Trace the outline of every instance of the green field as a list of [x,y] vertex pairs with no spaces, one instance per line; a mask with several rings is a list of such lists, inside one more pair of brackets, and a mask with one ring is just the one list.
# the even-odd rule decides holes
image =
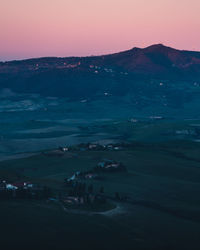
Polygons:
[[[101,160],[105,158],[121,161],[127,168],[127,173],[104,174],[104,180],[87,181],[92,183],[97,191],[103,184],[107,195],[114,196],[115,191],[130,197],[131,204],[119,202],[116,208],[106,213],[84,213],[65,211],[57,204],[41,201],[7,201],[1,202],[0,210],[2,231],[4,235],[2,244],[9,246],[26,246],[30,244],[34,249],[44,245],[43,249],[61,249],[61,245],[65,249],[85,249],[86,245],[88,249],[189,249],[199,249],[200,215],[200,143],[185,141],[170,141],[155,143],[136,143],[129,149],[124,149],[120,151],[92,151],[76,152],[76,154],[67,153],[63,156],[47,156],[40,154],[27,158],[0,162],[0,175],[14,180],[18,179],[28,180],[47,185],[56,190],[63,189],[64,178],[71,176],[77,170],[88,170],[95,166]],[[12,241],[9,240],[12,235]]]

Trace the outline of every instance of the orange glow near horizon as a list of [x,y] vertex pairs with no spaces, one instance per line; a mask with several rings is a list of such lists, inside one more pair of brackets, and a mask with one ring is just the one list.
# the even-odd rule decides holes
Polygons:
[[162,43],[166,45],[181,49],[196,50],[200,50],[200,15],[199,17],[200,4],[200,0],[181,0],[177,1],[171,0],[27,0],[0,0],[0,60],[6,60],[47,56],[81,56],[105,54],[129,49],[136,46],[143,47],[157,43]]

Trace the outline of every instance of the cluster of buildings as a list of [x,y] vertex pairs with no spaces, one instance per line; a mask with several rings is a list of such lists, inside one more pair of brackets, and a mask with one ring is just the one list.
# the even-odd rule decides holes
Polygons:
[[[67,195],[61,199],[64,204],[66,205],[70,205],[81,206],[90,204],[98,205],[106,202],[106,199],[104,193],[104,187],[100,188],[99,192],[95,193],[93,188],[93,184],[89,183],[89,187],[86,181],[85,183],[84,180],[92,179],[96,180],[97,179],[98,180],[102,178],[101,173],[123,172],[126,171],[126,167],[120,162],[119,162],[112,160],[107,159],[103,159],[102,161],[98,163],[95,167],[88,171],[78,171],[73,174],[70,178],[65,179],[66,186],[68,187],[69,191]],[[120,198],[116,196],[118,200]]]
[[122,172],[126,171],[126,167],[120,162],[114,161],[115,160],[104,159],[104,160],[98,163],[96,169],[95,167],[96,172]]
[[15,182],[13,183],[5,181],[7,180],[4,180],[0,181],[0,199],[20,198],[24,199],[29,198],[34,198],[38,199],[43,198],[47,198],[50,196],[51,192],[49,188],[47,187],[37,185],[30,182]]
[[35,185],[33,183],[29,182],[22,182],[8,183],[8,182],[4,180],[0,182],[0,191],[5,190],[11,190],[26,189],[31,189],[35,187]]
[[103,145],[96,143],[88,143],[84,144],[80,144],[75,146],[69,147],[59,147],[59,150],[63,152],[74,151],[88,151],[86,150],[90,151],[95,150],[93,151],[100,150],[98,151],[103,150],[111,150],[116,151],[121,150],[124,148],[119,144],[109,144]]
[[46,63],[42,62],[31,65],[29,65],[29,70],[36,70],[43,69],[52,68],[63,69],[68,68],[72,69],[70,68],[75,68],[81,65],[81,62],[79,61],[77,62],[60,62],[50,63]]
[[70,185],[74,182],[76,181],[83,180],[92,180],[90,179],[97,180],[101,180],[102,178],[101,173],[116,172],[124,172],[126,171],[126,167],[120,162],[118,162],[113,160],[105,159],[100,162],[95,167],[90,170],[86,171],[77,171],[69,178],[65,179],[66,183]]
[[94,179],[98,180],[96,179],[101,179],[99,175],[93,172],[93,170],[89,171],[83,171],[85,172],[78,171],[74,173],[71,177],[66,179],[66,182],[69,183],[70,183],[74,181],[81,180]]
[[[89,65],[89,68],[94,70],[94,73],[99,73],[99,69],[100,70],[107,73],[112,73],[112,74],[117,72],[113,69],[111,68],[102,67],[95,65]],[[128,72],[120,72],[121,75],[128,75]]]
[[122,147],[121,146],[117,146],[112,144],[105,145],[93,144],[89,144],[88,147],[89,150],[116,150],[116,151],[118,150],[122,150]]

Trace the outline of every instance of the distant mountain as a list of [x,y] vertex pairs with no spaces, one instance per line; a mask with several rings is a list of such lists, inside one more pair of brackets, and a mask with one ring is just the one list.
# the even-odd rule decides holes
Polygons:
[[156,44],[143,49],[139,48],[134,48],[130,50],[113,54],[100,56],[83,57],[53,58],[43,58],[23,60],[19,61],[1,62],[0,65],[0,73],[15,73],[27,71],[29,73],[37,71],[43,71],[49,69],[60,69],[64,70],[69,69],[79,68],[79,70],[87,71],[88,67],[92,65],[102,67],[102,68],[107,67],[117,70],[125,70],[129,72],[129,73],[162,76],[164,74],[181,75],[183,72],[185,76],[186,75],[192,73],[195,75],[193,77],[200,75],[200,52],[189,51],[179,50],[168,47],[161,44]]
[[179,50],[165,46],[161,44],[157,44],[143,49],[139,48],[135,48],[122,52],[108,55],[85,57],[78,57],[58,58],[54,57],[5,62],[0,62],[0,97],[3,90],[3,96],[7,93],[37,93],[44,96],[55,96],[66,97],[73,100],[79,100],[86,99],[91,101],[102,100],[106,96],[112,99],[115,97],[125,100],[140,109],[153,105],[166,108],[167,107],[177,108],[182,107],[187,103],[196,102],[200,96],[200,52]]
[[156,44],[158,45],[153,45],[144,49],[134,48],[128,51],[127,51],[113,55],[109,55],[107,58],[114,64],[119,66],[131,72],[141,74],[153,75],[158,76],[162,76],[162,74],[169,74],[178,76],[182,74],[186,75],[192,73],[196,76],[200,76],[200,52],[183,51],[174,49],[169,47],[167,47],[161,44]]

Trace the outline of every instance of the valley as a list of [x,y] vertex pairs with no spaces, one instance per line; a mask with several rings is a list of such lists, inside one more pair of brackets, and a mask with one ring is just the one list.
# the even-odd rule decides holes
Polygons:
[[5,62],[0,62],[0,199],[1,247],[11,249],[17,246],[28,249],[135,249],[140,250],[199,249],[200,213],[200,179],[200,117],[199,113],[200,101],[200,52],[177,50],[160,44],[156,44],[143,49],[137,48],[118,53],[103,56],[58,58],[54,57]]
[[[29,242],[34,242],[33,247],[43,246],[52,249],[56,246],[61,248],[67,244],[70,249],[88,245],[97,249],[114,247],[119,250],[126,241],[126,249],[130,249],[134,246],[138,249],[167,249],[171,248],[181,249],[185,246],[187,250],[194,242],[198,247],[199,239],[198,234],[200,219],[199,208],[200,204],[199,195],[200,187],[199,178],[200,172],[199,165],[200,159],[199,155],[200,143],[193,141],[198,138],[198,132],[194,132],[195,124],[198,131],[198,120],[176,121],[150,118],[138,120],[99,120],[90,124],[82,122],[79,126],[79,132],[83,138],[92,138],[93,134],[99,135],[103,132],[106,136],[103,140],[100,136],[87,144],[77,144],[71,145],[63,144],[59,150],[53,147],[48,150],[39,150],[33,155],[25,158],[0,161],[0,178],[14,183],[22,181],[34,183],[38,185],[48,187],[54,192],[50,199],[34,200],[22,200],[18,199],[1,201],[0,215],[3,228],[3,244],[11,247],[17,244],[24,246]],[[62,205],[55,200],[62,200],[68,203],[71,198],[67,194],[69,187],[65,185],[65,180],[77,172],[88,172],[100,163],[104,158],[123,163],[127,170],[126,172],[102,173],[100,178],[95,179],[91,178],[78,180],[88,187],[92,185],[94,194],[98,193],[103,189],[103,196],[107,197],[108,205],[95,207],[78,205]],[[14,237],[8,245],[8,231],[11,225]],[[20,217],[20,232],[15,231]],[[5,221],[5,212],[10,216]],[[55,231],[60,233],[55,238]],[[61,152],[62,146],[67,149]],[[117,197],[128,197],[121,200]],[[79,242],[75,241],[79,234]],[[35,243],[33,237],[38,237]],[[178,239],[182,240],[174,241],[174,237]]]

